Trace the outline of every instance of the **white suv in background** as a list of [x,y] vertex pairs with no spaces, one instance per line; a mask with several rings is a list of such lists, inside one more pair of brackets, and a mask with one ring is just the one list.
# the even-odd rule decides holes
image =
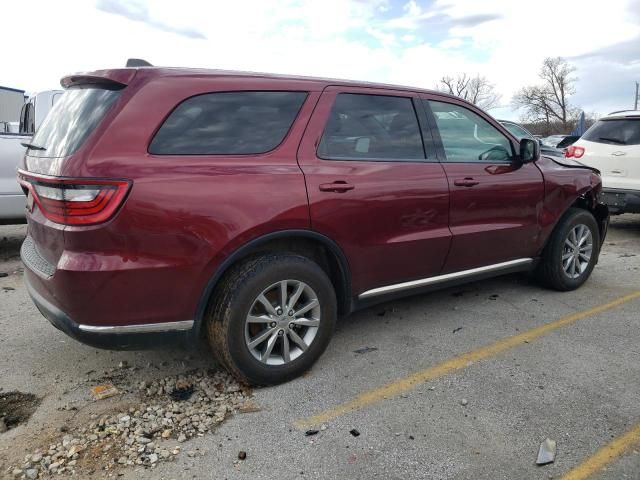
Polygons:
[[565,157],[572,158],[601,171],[605,202],[609,207],[611,214],[630,213],[640,213],[640,111],[635,110],[613,112],[601,118],[576,142],[565,150]]

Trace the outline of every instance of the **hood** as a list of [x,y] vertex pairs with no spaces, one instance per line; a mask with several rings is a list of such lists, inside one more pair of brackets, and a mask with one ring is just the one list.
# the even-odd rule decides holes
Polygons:
[[560,157],[544,155],[555,163],[564,167],[571,168],[578,168],[590,170],[600,175],[602,173],[598,169],[588,166],[574,159],[565,157]]

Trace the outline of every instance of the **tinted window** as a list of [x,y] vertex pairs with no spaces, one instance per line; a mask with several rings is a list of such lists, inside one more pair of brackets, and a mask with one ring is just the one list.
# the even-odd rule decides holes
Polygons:
[[328,159],[406,160],[424,159],[425,157],[419,126],[411,98],[387,96],[356,94],[338,94],[318,148],[318,157]]
[[488,161],[509,161],[513,155],[511,143],[502,133],[481,117],[473,112],[461,106],[446,103],[430,101],[429,104],[433,112],[445,152],[448,161],[459,162]]
[[[102,119],[119,96],[120,91],[101,88],[76,88],[68,89],[51,109],[31,141],[32,144],[45,148],[45,150],[29,149],[29,155],[41,157],[61,157],[70,155],[78,149]],[[33,111],[32,107],[27,113],[27,128],[33,128],[29,119],[29,113]]]
[[604,143],[615,145],[640,145],[640,118],[636,119],[623,119],[601,120],[597,122],[584,134],[582,138],[591,142]]
[[156,134],[149,147],[149,152],[153,154],[176,155],[180,154],[201,155],[230,154],[255,154],[268,152],[280,144],[289,130],[307,94],[302,92],[274,92],[222,92],[206,94],[190,98],[181,103],[169,116]]

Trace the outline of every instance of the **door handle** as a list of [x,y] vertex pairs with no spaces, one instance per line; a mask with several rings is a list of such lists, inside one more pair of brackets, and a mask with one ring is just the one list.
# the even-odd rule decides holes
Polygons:
[[465,177],[467,178],[454,180],[454,185],[457,186],[471,187],[479,184],[480,182],[470,177]]
[[325,192],[330,192],[343,193],[354,189],[356,187],[344,181],[335,181],[331,183],[324,183],[319,185],[319,190]]

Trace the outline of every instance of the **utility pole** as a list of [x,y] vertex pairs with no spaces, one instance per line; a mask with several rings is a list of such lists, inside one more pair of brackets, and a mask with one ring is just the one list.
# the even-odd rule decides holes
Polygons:
[[639,89],[640,83],[638,82],[636,82],[635,99],[635,105],[634,110],[638,110]]

